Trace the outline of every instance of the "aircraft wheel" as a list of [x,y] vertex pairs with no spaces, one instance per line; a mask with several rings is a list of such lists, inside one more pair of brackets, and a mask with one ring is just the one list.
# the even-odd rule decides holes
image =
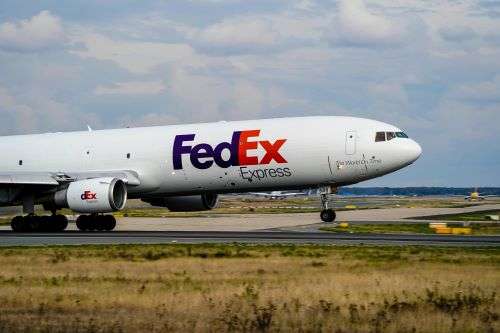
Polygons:
[[116,218],[112,215],[104,215],[103,218],[102,224],[104,228],[104,230],[109,231],[113,230],[116,226]]
[[334,210],[332,209],[325,209],[324,211],[323,209],[320,215],[322,221],[325,222],[330,223],[334,221],[336,217],[336,214]]
[[99,231],[100,229],[101,219],[99,215],[95,214],[92,214],[87,216],[87,222],[88,230],[91,231]]
[[66,216],[64,215],[56,215],[52,217],[52,221],[54,229],[54,231],[60,232],[65,230],[67,228],[68,224],[68,220]]
[[77,218],[76,223],[76,225],[79,230],[81,231],[85,231],[90,230],[89,216],[85,215],[81,215]]
[[55,228],[54,220],[53,220],[52,216],[38,216],[40,217],[35,217],[38,219],[39,223],[39,228],[35,231],[39,231],[50,232],[56,231]]
[[25,222],[23,217],[21,216],[15,216],[11,221],[11,229],[15,232],[21,232],[25,231],[24,229],[25,225],[24,224]]
[[40,231],[41,229],[41,221],[40,217],[33,215],[29,215],[25,217],[25,221],[27,229],[29,229],[26,231],[33,232]]
[[98,231],[103,231],[107,229],[105,229],[106,219],[106,215],[96,215],[98,216],[93,216],[93,219],[94,229]]

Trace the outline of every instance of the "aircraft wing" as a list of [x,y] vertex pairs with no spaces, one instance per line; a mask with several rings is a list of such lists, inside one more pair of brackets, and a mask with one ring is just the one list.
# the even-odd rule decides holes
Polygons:
[[51,186],[56,186],[60,184],[71,182],[84,179],[107,177],[115,177],[121,179],[127,184],[133,186],[140,185],[140,180],[138,175],[135,171],[127,170],[121,171],[105,171],[83,172],[70,172],[66,173],[56,172],[20,172],[0,173],[0,186],[30,185]]

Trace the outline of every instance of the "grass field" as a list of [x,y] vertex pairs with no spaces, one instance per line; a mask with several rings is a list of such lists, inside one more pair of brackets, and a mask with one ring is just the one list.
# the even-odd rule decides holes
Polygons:
[[25,248],[0,248],[0,332],[135,332],[139,331],[278,332],[292,331],[305,332],[493,332],[500,329],[498,292],[500,285],[500,248],[453,248],[336,246],[169,245],[131,246],[115,246],[41,247]]
[[[402,223],[398,224],[351,224],[347,227],[323,227],[319,230],[338,233],[371,233],[394,234],[435,234],[434,230],[430,228],[428,223],[409,223],[407,224]],[[474,235],[500,235],[500,223],[495,223],[493,224],[473,224],[469,225]],[[451,227],[462,227],[462,224],[447,224]]]

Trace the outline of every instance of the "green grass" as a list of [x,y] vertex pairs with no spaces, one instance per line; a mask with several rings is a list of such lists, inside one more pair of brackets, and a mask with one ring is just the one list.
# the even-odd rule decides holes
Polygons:
[[449,214],[429,216],[420,217],[412,218],[413,219],[437,220],[448,221],[486,221],[486,215],[500,215],[500,210],[485,210],[483,211],[479,211],[467,213],[455,214]]
[[283,245],[277,244],[263,245],[241,244],[189,244],[145,245],[140,244],[108,245],[59,245],[22,247],[24,246],[0,247],[0,257],[7,257],[20,255],[27,256],[35,255],[40,256],[49,256],[52,263],[89,258],[108,260],[120,260],[136,262],[147,261],[155,261],[165,259],[182,258],[222,259],[247,258],[262,259],[276,257],[317,258],[326,258],[332,256],[339,256],[344,260],[359,260],[365,263],[375,263],[384,264],[403,259],[405,266],[408,261],[423,262],[443,263],[452,261],[456,263],[486,263],[500,266],[500,247],[443,247],[405,246],[335,245]]
[[349,227],[323,227],[319,230],[338,233],[392,233],[423,234],[429,234],[434,233],[433,230],[428,227],[428,224],[349,224]]
[[[347,228],[337,227],[323,227],[319,230],[338,233],[370,233],[393,234],[431,234],[435,233],[433,229],[429,228],[428,223],[409,223],[407,224],[350,224]],[[500,224],[480,224],[474,223],[469,226],[472,230],[473,234],[478,235],[500,235]],[[451,227],[463,227],[462,225],[456,224],[447,224]]]

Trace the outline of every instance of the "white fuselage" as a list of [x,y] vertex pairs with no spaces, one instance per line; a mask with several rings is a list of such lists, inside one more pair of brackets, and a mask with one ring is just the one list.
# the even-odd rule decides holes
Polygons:
[[[361,118],[326,116],[209,123],[109,130],[0,137],[0,172],[62,172],[116,171],[131,170],[138,174],[141,185],[129,188],[129,197],[138,197],[164,195],[178,195],[209,192],[219,193],[306,187],[318,185],[346,185],[381,176],[411,164],[420,156],[421,150],[419,145],[411,139],[398,137],[389,141],[375,142],[376,132],[400,132],[399,128],[380,122]],[[242,132],[235,136],[234,132]]]

